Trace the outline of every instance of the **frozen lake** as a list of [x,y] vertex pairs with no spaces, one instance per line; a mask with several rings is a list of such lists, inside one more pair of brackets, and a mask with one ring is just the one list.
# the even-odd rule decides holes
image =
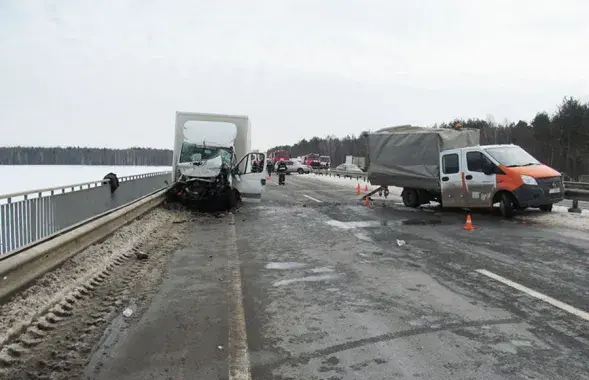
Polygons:
[[0,165],[0,195],[36,189],[54,187],[77,183],[92,181],[101,179],[110,172],[115,173],[118,177],[153,172],[170,171],[172,167],[158,166],[93,166],[71,165]]

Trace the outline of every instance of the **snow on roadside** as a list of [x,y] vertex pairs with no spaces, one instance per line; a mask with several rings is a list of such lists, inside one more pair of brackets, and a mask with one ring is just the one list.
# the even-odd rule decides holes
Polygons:
[[34,319],[45,312],[62,298],[87,280],[105,269],[108,264],[123,253],[129,252],[143,240],[147,239],[151,234],[162,226],[172,223],[174,215],[166,210],[156,209],[151,213],[136,221],[118,230],[102,243],[91,246],[74,256],[59,267],[41,277],[30,287],[18,294],[0,309],[0,346],[4,345],[6,340],[32,323]]
[[[371,185],[367,180],[352,178],[353,179],[333,176],[329,176],[313,174],[308,175],[302,175],[301,178],[307,178],[344,187],[355,188],[360,184],[361,190],[363,195],[365,192],[365,186],[368,185],[368,190],[371,191],[375,190],[380,187],[376,185]],[[397,187],[389,187],[389,196],[393,195],[400,196],[402,189]]]
[[579,230],[589,231],[589,210],[582,210],[582,213],[569,213],[567,207],[554,205],[551,213],[546,213],[534,210],[519,216],[519,218],[526,219],[546,225],[558,227],[564,227]]

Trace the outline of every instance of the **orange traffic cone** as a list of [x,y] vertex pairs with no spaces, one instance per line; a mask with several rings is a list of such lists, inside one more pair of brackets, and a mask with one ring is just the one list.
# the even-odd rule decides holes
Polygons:
[[472,223],[472,220],[470,214],[467,214],[466,222],[464,226],[464,229],[467,230],[475,230],[475,228]]
[[357,195],[361,195],[361,188],[359,182],[357,185],[356,191],[357,189]]
[[368,192],[369,191],[368,186],[366,183],[364,190],[366,192]]

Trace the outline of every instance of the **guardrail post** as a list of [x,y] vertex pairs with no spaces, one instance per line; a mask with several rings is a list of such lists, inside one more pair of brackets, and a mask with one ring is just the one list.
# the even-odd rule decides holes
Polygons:
[[582,211],[578,206],[578,200],[574,199],[572,203],[572,207],[568,209],[568,212],[573,213],[581,213]]

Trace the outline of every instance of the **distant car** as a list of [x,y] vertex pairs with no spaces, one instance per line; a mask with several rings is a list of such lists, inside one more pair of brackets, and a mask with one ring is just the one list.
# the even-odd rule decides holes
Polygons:
[[[353,164],[341,164],[334,169],[344,171],[351,173],[357,173],[359,174],[364,173],[357,165]],[[345,175],[344,174],[344,178],[349,176]]]
[[289,174],[291,173],[306,174],[310,173],[311,171],[310,167],[298,161],[292,160],[288,160],[287,162],[286,160],[287,169],[286,173]]
[[342,164],[338,166],[337,165],[336,170],[339,170],[351,172],[357,172],[361,173],[363,172],[357,165],[353,164]]

